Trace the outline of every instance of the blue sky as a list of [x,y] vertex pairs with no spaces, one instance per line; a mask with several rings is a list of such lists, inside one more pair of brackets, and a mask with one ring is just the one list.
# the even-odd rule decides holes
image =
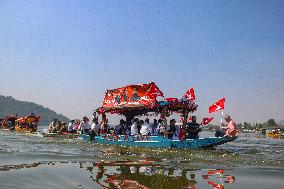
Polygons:
[[166,97],[179,97],[190,87],[195,87],[199,108],[197,115],[201,117],[208,116],[208,106],[222,97],[226,97],[225,113],[231,114],[237,122],[250,121],[265,121],[270,118],[280,119],[284,118],[284,2],[271,0],[263,1],[144,1],[140,0],[134,1],[119,0],[113,1],[9,1],[1,0],[0,8],[0,94],[12,96],[20,100],[32,101],[48,107],[71,118],[90,115],[94,109],[101,105],[105,90],[120,87],[128,84],[143,83],[154,81],[164,93]]

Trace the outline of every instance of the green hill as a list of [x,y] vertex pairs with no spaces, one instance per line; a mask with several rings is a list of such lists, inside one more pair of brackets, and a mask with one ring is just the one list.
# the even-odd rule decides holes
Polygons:
[[58,114],[54,111],[32,102],[21,101],[17,100],[10,96],[5,97],[7,96],[0,95],[0,118],[4,118],[6,115],[11,114],[16,115],[16,113],[18,117],[31,115],[29,114],[34,113],[41,116],[40,120],[39,125],[47,125],[51,122],[56,118],[61,121],[66,122],[71,121],[66,117],[61,114]]

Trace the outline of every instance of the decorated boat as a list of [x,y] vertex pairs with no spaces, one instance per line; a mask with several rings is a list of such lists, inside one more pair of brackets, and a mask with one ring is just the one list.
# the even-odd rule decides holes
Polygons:
[[271,138],[280,139],[284,139],[284,131],[280,129],[275,129],[277,130],[271,130],[266,132],[266,136]]
[[163,125],[167,126],[167,119],[165,119],[174,113],[180,114],[182,120],[182,125],[180,129],[180,135],[176,140],[168,139],[167,135],[159,136],[143,136],[139,134],[134,136],[124,135],[119,135],[103,133],[99,136],[92,137],[86,134],[80,135],[85,141],[92,140],[96,143],[126,146],[132,146],[160,148],[180,148],[184,149],[189,148],[209,148],[235,140],[238,137],[214,137],[194,139],[185,139],[185,134],[184,130],[187,124],[189,113],[195,112],[198,106],[191,98],[164,98],[162,91],[158,88],[154,82],[146,84],[131,85],[111,90],[107,90],[101,107],[99,107],[96,111],[102,118],[102,125],[109,124],[106,115],[107,113],[125,116],[127,122],[129,122],[137,116],[160,116]]
[[16,125],[15,127],[16,131],[21,132],[36,132],[37,130],[38,123],[40,119],[40,116],[36,116],[32,114],[32,115],[26,117],[22,117],[16,120]]
[[15,128],[15,124],[17,117],[13,115],[9,115],[7,116],[3,119],[1,119],[0,124],[0,128],[4,130],[14,130]]

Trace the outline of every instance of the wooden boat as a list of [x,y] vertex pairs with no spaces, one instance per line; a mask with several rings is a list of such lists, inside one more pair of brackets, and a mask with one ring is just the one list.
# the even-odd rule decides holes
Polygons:
[[278,139],[284,139],[284,133],[280,131],[276,131],[272,130],[274,131],[268,131],[266,134],[267,137]]
[[53,133],[43,132],[42,135],[43,137],[47,137],[62,138],[76,138],[80,135],[77,133],[70,133],[66,132],[62,133]]
[[[92,140],[96,143],[126,146],[132,146],[160,148],[209,148],[235,140],[238,137],[222,137],[218,138],[214,137],[195,139],[189,139],[185,140],[185,132],[184,130],[187,124],[188,114],[195,111],[198,107],[196,103],[186,98],[179,99],[175,98],[168,98],[164,100],[157,101],[157,97],[163,97],[163,94],[154,82],[146,84],[130,85],[120,88],[106,91],[102,107],[98,108],[94,114],[97,113],[102,116],[102,123],[103,129],[108,123],[106,117],[106,113],[117,114],[122,115],[126,117],[126,122],[130,122],[136,116],[157,116],[159,113],[162,120],[162,123],[166,128],[167,124],[167,118],[173,113],[178,113],[183,118],[179,140],[173,140],[160,136],[145,136],[137,135],[133,137],[126,135],[117,136],[112,134],[104,134],[93,138],[87,135],[81,135],[81,138],[86,141]],[[105,133],[104,129],[101,133]],[[168,136],[166,132],[164,136]]]
[[202,138],[196,139],[176,140],[172,140],[161,136],[157,136],[137,137],[128,136],[120,135],[118,138],[117,136],[111,137],[111,135],[106,135],[95,137],[92,140],[89,135],[83,134],[79,136],[84,140],[87,141],[93,140],[95,143],[111,145],[117,145],[131,147],[135,146],[139,147],[162,148],[172,148],[185,149],[208,148],[212,148],[218,145],[219,145],[236,140],[238,138],[237,136],[231,137],[216,137]]
[[16,124],[15,129],[17,132],[35,132],[37,131],[37,127],[40,117],[41,116],[30,115],[32,116],[22,117],[16,120]]
[[14,130],[15,128],[15,122],[17,118],[17,117],[13,115],[9,115],[7,116],[3,119],[1,119],[0,123],[1,121],[0,127],[1,129],[9,131],[7,130]]

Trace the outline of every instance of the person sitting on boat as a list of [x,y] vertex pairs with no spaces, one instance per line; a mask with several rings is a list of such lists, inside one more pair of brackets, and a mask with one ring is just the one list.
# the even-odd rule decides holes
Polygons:
[[14,127],[15,125],[12,120],[9,120],[7,123],[9,129],[15,128]]
[[158,121],[157,132],[158,134],[164,136],[165,130],[166,130],[164,124],[162,123],[162,119],[159,119]]
[[104,122],[103,119],[100,124],[100,132],[103,134],[109,133],[109,127],[108,120],[107,118]]
[[48,128],[49,133],[56,133],[56,131],[57,119],[54,119],[54,121],[50,123],[49,127]]
[[151,135],[157,135],[157,131],[158,123],[156,119],[154,119],[154,121],[152,125],[151,126]]
[[189,139],[197,139],[199,138],[198,133],[201,132],[200,126],[201,125],[197,123],[196,120],[196,116],[192,116],[192,122],[188,123],[186,127],[186,138]]
[[57,132],[58,133],[62,133],[67,132],[66,124],[68,124],[63,122],[58,121]]
[[[142,120],[138,120],[137,125],[138,133],[141,134],[141,128],[144,123],[144,121]],[[137,117],[137,119],[138,119],[138,118]]]
[[147,117],[145,120],[145,123],[142,124],[140,132],[142,136],[147,136],[151,134],[151,127],[149,123],[149,119]]
[[110,139],[114,139],[116,137],[115,130],[112,126],[109,130],[108,138]]
[[83,120],[80,124],[79,126],[79,130],[84,134],[88,134],[90,129],[90,126],[88,122],[89,122],[89,119],[85,116],[84,115]]
[[95,118],[91,121],[93,122],[91,126],[91,131],[92,135],[97,136],[101,135],[100,134],[100,126],[97,118]]
[[76,129],[75,120],[70,120],[72,121],[68,124],[67,131],[67,132],[71,133],[76,132]]
[[121,119],[120,122],[120,124],[115,127],[115,132],[117,135],[121,135],[125,133],[124,129],[124,125],[125,123],[123,119]]
[[169,130],[167,132],[168,138],[171,139],[172,139],[176,131],[176,127],[175,123],[176,123],[175,119],[171,119],[170,121]]
[[137,121],[138,122],[139,121],[136,117],[132,122],[131,129],[131,133],[129,133],[133,136],[138,135]]
[[126,121],[124,125],[124,130],[123,128],[124,134],[125,135],[130,135],[131,127],[131,121]]
[[237,132],[236,129],[237,128],[236,123],[231,119],[232,118],[228,115],[225,116],[225,121],[227,122],[227,126],[225,127],[220,126],[220,129],[225,129],[223,130],[217,130],[215,134],[216,137],[221,137],[226,136],[231,137],[235,136]]

